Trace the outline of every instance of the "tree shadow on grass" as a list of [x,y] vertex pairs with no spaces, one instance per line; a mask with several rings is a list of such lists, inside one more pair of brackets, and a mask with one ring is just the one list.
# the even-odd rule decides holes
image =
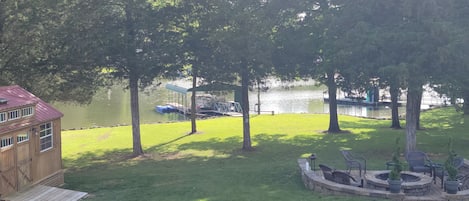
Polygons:
[[456,128],[464,128],[465,120],[469,118],[468,116],[466,116],[459,112],[454,111],[453,108],[437,108],[439,109],[429,110],[422,112],[421,119],[421,124],[427,129],[439,131],[443,132],[445,131],[449,131]]
[[[96,200],[151,200],[157,198],[162,201],[167,200],[217,200],[221,201],[236,200],[314,200],[323,199],[321,195],[313,194],[304,188],[297,168],[296,159],[308,154],[315,153],[319,156],[315,164],[323,163],[342,168],[343,160],[338,150],[342,147],[359,147],[367,143],[362,141],[355,141],[353,135],[311,135],[310,133],[290,135],[280,133],[274,134],[259,133],[252,135],[252,140],[257,150],[253,152],[241,151],[242,137],[212,138],[202,141],[196,141],[179,144],[174,143],[180,138],[164,143],[153,146],[145,150],[148,153],[155,152],[168,153],[157,160],[151,157],[138,160],[129,158],[132,149],[118,149],[83,153],[76,159],[64,159],[66,165],[71,171],[66,171],[66,182],[69,188],[90,192],[96,195]],[[165,150],[166,145],[176,145],[178,154],[170,150]],[[348,200],[349,198],[340,197],[333,200]],[[206,153],[213,153],[197,155],[197,152]]]
[[94,151],[96,152],[89,152],[79,153],[80,156],[74,159],[65,157],[62,159],[64,164],[65,168],[71,171],[77,171],[81,169],[94,168],[98,167],[105,168],[109,165],[127,161],[133,158],[131,149],[114,149],[105,151],[99,150]]
[[[386,161],[390,159],[393,151],[395,137],[405,137],[403,130],[383,129],[376,128],[387,127],[387,121],[376,121],[365,119],[354,119],[340,122],[342,128],[356,131],[348,135],[332,135],[306,131],[298,134],[274,133],[252,133],[252,141],[257,151],[251,152],[241,151],[242,135],[224,138],[214,137],[203,141],[181,142],[187,135],[181,136],[167,142],[155,145],[145,150],[151,157],[130,158],[132,150],[127,148],[81,153],[76,159],[64,158],[64,165],[71,171],[66,171],[66,181],[72,189],[82,190],[96,194],[96,200],[172,200],[316,200],[324,198],[305,189],[301,181],[296,162],[298,158],[314,153],[318,156],[315,164],[324,163],[340,169],[344,168],[344,162],[339,150],[345,148],[366,156],[368,169],[384,169]],[[438,129],[450,132],[464,133],[460,115],[448,113],[443,119],[437,115],[423,115],[422,123],[430,129],[424,131],[430,135],[438,135]],[[426,138],[419,138],[419,143],[428,143],[428,150],[436,150],[434,142]],[[455,140],[455,147],[464,147],[465,140]],[[425,125],[428,122],[442,123],[445,127]],[[331,198],[331,200],[348,200],[348,198]],[[465,139],[464,135],[460,134],[457,139]],[[155,158],[151,153],[157,153]]]
[[380,128],[386,128],[390,127],[391,123],[391,121],[387,120],[377,120],[365,118],[356,117],[353,121],[347,120],[340,120],[340,117],[339,120],[339,124],[341,128],[346,130],[348,128],[362,129],[366,129],[375,128],[373,129]]

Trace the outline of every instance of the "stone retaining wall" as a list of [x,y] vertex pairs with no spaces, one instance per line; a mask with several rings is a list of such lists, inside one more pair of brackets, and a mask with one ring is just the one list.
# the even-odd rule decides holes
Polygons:
[[[402,192],[397,194],[386,191],[363,188],[341,184],[330,181],[324,179],[322,175],[319,175],[312,171],[307,159],[299,159],[297,160],[302,180],[306,188],[318,192],[330,195],[350,195],[366,197],[371,197],[395,200],[404,201],[413,201],[422,200],[422,196],[407,196]],[[432,196],[430,200],[461,201],[465,201],[469,200],[469,189],[467,190],[460,191],[456,194],[447,194],[444,192],[439,196]],[[464,166],[460,169],[460,173],[469,175],[469,161],[465,160],[464,162]],[[469,179],[466,184],[462,183],[469,186]]]
[[314,171],[312,171],[306,159],[298,159],[298,163],[303,182],[307,188],[314,191],[332,195],[351,195],[368,197],[385,198],[395,200],[402,200],[406,196],[402,193],[395,194],[387,191],[375,190],[346,185],[341,184],[326,180],[321,175],[317,175]]

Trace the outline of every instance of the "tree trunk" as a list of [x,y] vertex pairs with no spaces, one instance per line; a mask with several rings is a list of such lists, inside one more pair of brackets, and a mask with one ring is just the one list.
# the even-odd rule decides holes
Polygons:
[[138,84],[138,80],[137,76],[131,74],[129,77],[130,95],[131,109],[132,125],[133,147],[133,157],[138,156],[144,154],[141,144],[140,129],[139,117],[139,113]]
[[421,129],[420,125],[420,121],[421,105],[423,93],[423,90],[420,86],[420,89],[415,93],[417,93],[416,104],[417,104],[416,109],[417,114],[416,121],[416,129],[419,130]]
[[257,105],[257,114],[260,115],[261,113],[261,108],[260,95],[261,91],[260,82],[258,82],[257,88],[258,86],[257,93],[257,102],[258,100]]
[[420,108],[421,96],[421,89],[413,89],[409,86],[408,92],[407,93],[406,114],[406,154],[407,152],[416,150],[416,135],[418,119],[419,118],[418,116]]
[[328,132],[331,133],[337,133],[341,131],[339,125],[338,121],[337,106],[337,87],[335,81],[335,76],[333,72],[329,73],[328,72],[327,83],[329,99],[329,108],[330,118]]
[[396,87],[391,85],[390,88],[391,102],[392,120],[391,128],[397,129],[401,129],[399,117],[398,106],[398,98],[400,93],[399,91],[399,87]]
[[241,90],[242,95],[243,123],[243,150],[252,150],[251,139],[250,134],[249,103],[249,95],[248,97],[249,89],[249,78],[248,69],[246,66],[242,66],[241,79],[241,85],[242,83]]
[[191,134],[193,134],[197,132],[196,125],[196,114],[197,110],[196,105],[196,90],[195,90],[197,86],[197,77],[195,69],[193,67],[192,76],[192,87],[191,104]]

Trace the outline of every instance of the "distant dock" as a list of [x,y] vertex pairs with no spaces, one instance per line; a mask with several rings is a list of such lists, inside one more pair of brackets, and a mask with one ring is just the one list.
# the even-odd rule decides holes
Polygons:
[[[156,106],[155,111],[156,111],[160,113],[178,113],[184,115],[190,116],[192,113],[190,109],[180,104],[176,103],[167,103],[166,105],[160,106]],[[196,116],[202,118],[210,116],[231,116],[238,117],[242,116],[242,113],[238,112],[228,111],[223,111],[208,109],[200,109],[196,111]]]
[[[369,106],[390,106],[391,104],[392,103],[387,101],[371,102],[361,99],[343,98],[339,99],[337,99],[337,104],[346,105],[350,105]],[[324,102],[329,103],[329,98],[324,97]],[[400,103],[399,104],[400,106]]]

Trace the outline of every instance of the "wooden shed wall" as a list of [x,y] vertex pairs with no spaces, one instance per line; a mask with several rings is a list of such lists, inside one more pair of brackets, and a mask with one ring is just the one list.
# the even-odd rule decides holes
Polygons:
[[62,169],[61,133],[61,128],[60,119],[53,121],[53,148],[43,152],[40,152],[40,138],[39,134],[34,136],[35,147],[34,152],[35,152],[32,163],[33,183],[38,182],[48,177],[53,174]]
[[[12,136],[15,140],[14,146],[0,150],[0,194],[4,195],[27,188],[32,185],[45,182],[51,185],[60,185],[64,183],[63,178],[61,148],[61,124],[60,119],[52,120],[53,130],[53,148],[50,149],[43,152],[40,151],[40,145],[39,124],[33,128],[27,128],[10,133],[2,134],[0,136]],[[30,140],[19,143],[17,141],[17,135],[23,134],[28,132]],[[36,130],[36,132],[32,132],[32,130]]]
[[30,128],[20,130],[10,133],[0,135],[3,137],[13,137],[14,143],[12,146],[4,148],[0,150],[0,194],[7,194],[25,188],[30,185],[32,181],[31,172],[31,153],[30,149],[31,141],[31,137],[29,140],[19,143],[18,143],[17,139],[17,135],[27,133],[31,136]]
[[[16,191],[17,187],[16,172],[15,152],[14,147],[4,149],[0,150],[0,194],[4,195],[8,193]],[[8,137],[10,136],[8,135],[4,135]]]

